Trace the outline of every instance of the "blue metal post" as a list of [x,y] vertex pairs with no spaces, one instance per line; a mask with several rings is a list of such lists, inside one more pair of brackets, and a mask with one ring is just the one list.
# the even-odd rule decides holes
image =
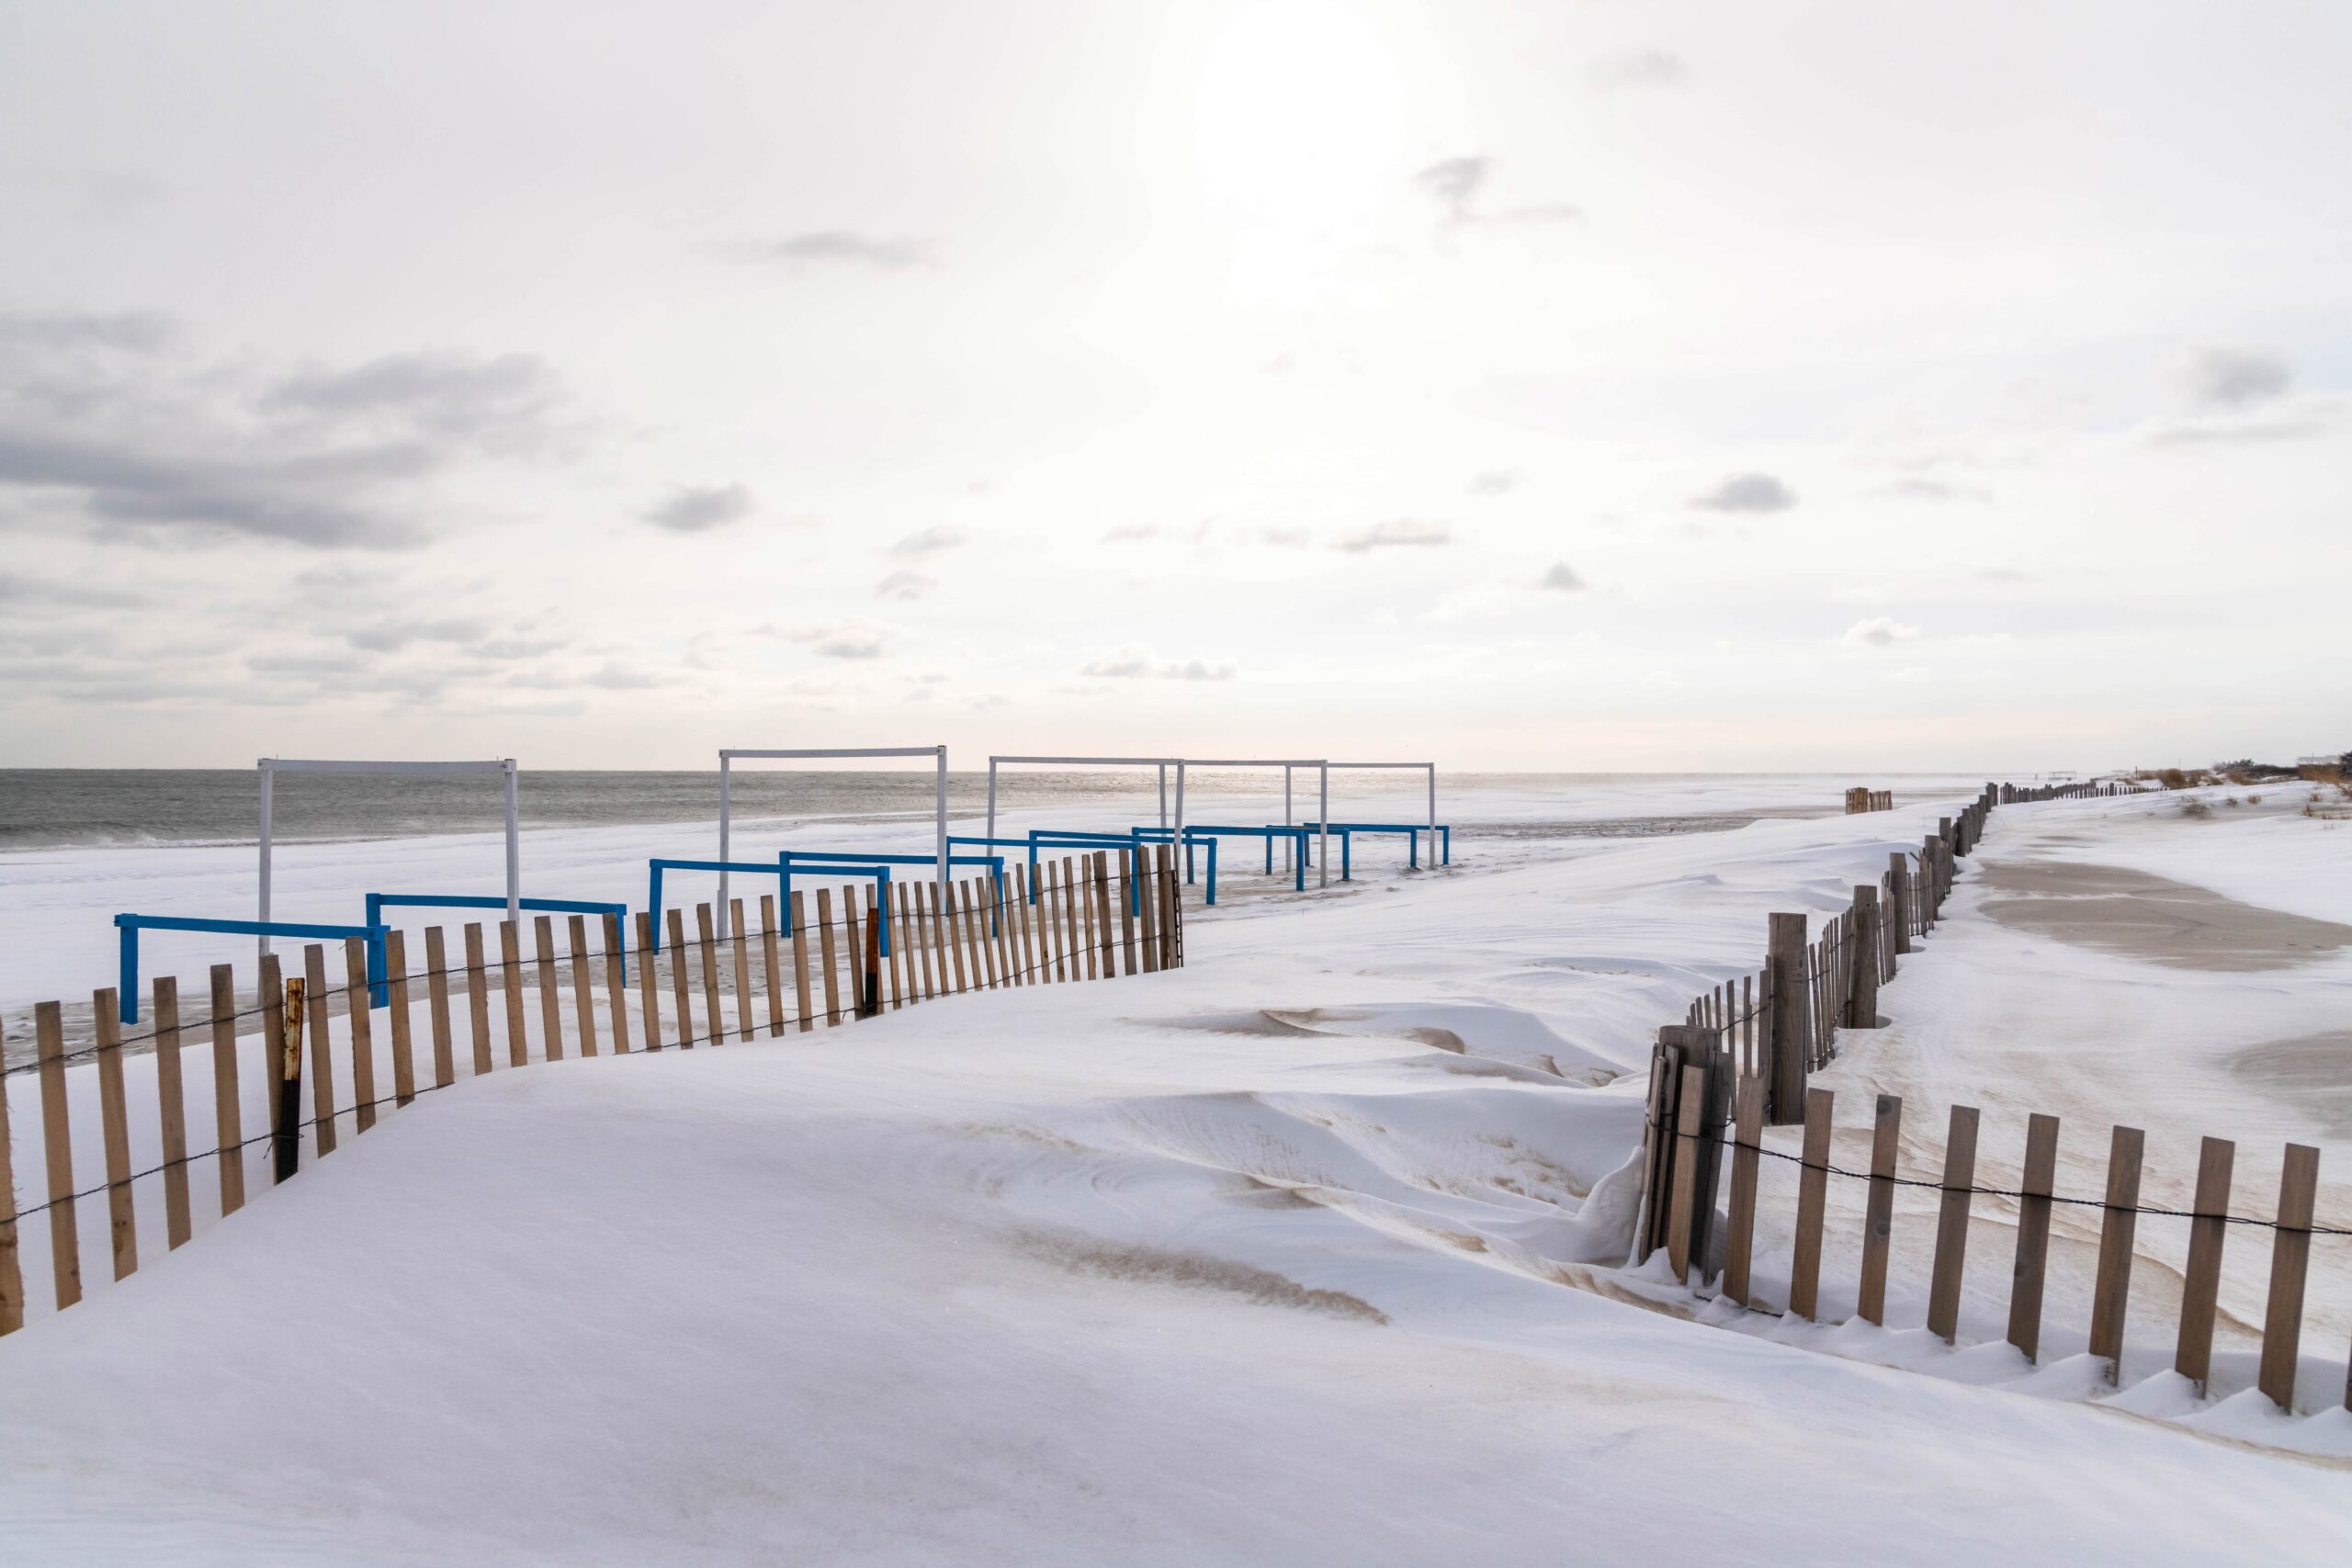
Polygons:
[[120,925],[119,931],[119,998],[121,1021],[135,1024],[138,1021],[139,992],[138,929],[134,925]]
[[663,913],[662,902],[662,870],[659,861],[650,861],[648,905],[651,940],[649,953],[659,953]]

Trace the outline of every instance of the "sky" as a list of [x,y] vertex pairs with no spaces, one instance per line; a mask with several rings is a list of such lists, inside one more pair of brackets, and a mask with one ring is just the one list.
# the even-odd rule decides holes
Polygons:
[[948,744],[959,768],[996,752],[1392,757],[1499,770],[2112,768],[2352,747],[2352,7],[2323,4],[1793,4],[1143,2],[160,4],[0,1],[0,766],[242,766],[257,756],[515,757],[535,767],[708,766],[716,748]]

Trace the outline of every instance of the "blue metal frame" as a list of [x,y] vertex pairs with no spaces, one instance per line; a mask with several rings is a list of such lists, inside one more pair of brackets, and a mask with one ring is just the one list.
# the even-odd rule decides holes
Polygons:
[[658,953],[661,945],[663,910],[661,893],[664,870],[693,870],[715,872],[737,872],[759,874],[782,874],[782,866],[763,862],[759,863],[653,858],[649,860],[650,875],[647,908],[650,914],[651,943],[648,951]]
[[363,938],[367,942],[368,962],[371,981],[381,973],[383,942],[388,929],[380,925],[356,926],[312,923],[182,918],[119,913],[113,919],[119,932],[119,1016],[123,1022],[135,1023],[139,1021],[139,931],[149,930],[310,938],[321,941]]
[[[1140,847],[1145,841],[1164,842],[1172,829],[1153,827],[1131,829],[1125,832],[1043,829],[1032,829],[1027,839],[1004,841],[1030,845],[1029,862],[1033,869],[1038,863],[1037,850],[1043,848],[1069,848],[1091,849],[1122,846],[1136,855],[1136,866],[1141,867]],[[1140,889],[1139,881],[1131,880],[1126,901],[1130,909],[1139,911]],[[1208,901],[1214,903],[1214,878]],[[1035,892],[1034,876],[1031,897],[1034,903]]]
[[[1419,823],[1332,823],[1329,824],[1329,830],[1340,837],[1342,850],[1342,881],[1351,880],[1351,836],[1357,833],[1406,835],[1408,840],[1408,868],[1419,869],[1418,850],[1419,834],[1431,833],[1433,853],[1442,853],[1441,864],[1451,864],[1451,825]],[[1302,825],[1306,830],[1320,830],[1324,825],[1319,822]]]
[[1227,837],[1241,838],[1259,837],[1265,840],[1267,874],[1272,875],[1272,845],[1277,839],[1289,838],[1297,847],[1294,881],[1295,891],[1304,891],[1304,874],[1310,862],[1306,829],[1273,825],[1259,827],[1189,824],[1182,829],[1186,852],[1186,881],[1193,881],[1191,847],[1201,842],[1210,845],[1213,866],[1216,840]]
[[[844,852],[784,851],[774,863],[655,858],[650,860],[648,908],[652,911],[653,952],[660,952],[662,916],[661,890],[665,869],[770,874],[779,876],[782,935],[793,932],[789,897],[792,876],[815,874],[819,866],[806,866],[796,873],[792,861],[820,862],[824,871],[852,877],[875,876],[880,886],[876,899],[886,895],[890,879],[890,864],[937,866],[936,855],[859,854]],[[948,864],[988,865],[1001,892],[1003,875],[1001,856],[951,856]],[[888,922],[883,928],[884,953],[888,953]]]
[[[371,893],[366,894],[366,919],[369,927],[384,924],[380,914],[385,907],[506,909],[509,901],[503,896],[456,896]],[[624,903],[524,897],[517,901],[520,909],[547,913],[615,915],[619,924],[623,982],[627,982],[628,909]],[[376,1006],[388,1005],[388,968],[379,961],[381,953],[371,952],[371,999]]]

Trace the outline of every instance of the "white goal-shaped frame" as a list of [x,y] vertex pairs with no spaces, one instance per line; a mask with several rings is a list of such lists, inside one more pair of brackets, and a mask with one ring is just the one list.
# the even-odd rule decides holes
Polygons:
[[[937,881],[944,888],[949,878],[947,831],[947,747],[944,745],[897,748],[722,749],[719,752],[720,807],[718,859],[722,863],[731,860],[731,764],[737,760],[791,760],[871,759],[927,756],[935,758],[935,843]],[[729,872],[719,871],[716,908],[716,934],[720,940],[729,937]]]
[[1318,840],[1317,853],[1319,888],[1329,886],[1328,851],[1329,834],[1329,773],[1333,764],[1323,759],[1207,759],[1187,758],[1178,760],[1175,821],[1177,841],[1182,842],[1184,816],[1184,796],[1187,770],[1192,767],[1242,767],[1280,768],[1283,770],[1286,824],[1289,813],[1291,771],[1297,768],[1316,768],[1318,772]]
[[[420,761],[267,759],[257,760],[259,814],[257,922],[268,924],[272,918],[273,873],[272,868],[274,775],[288,773],[428,776],[492,774],[503,776],[506,918],[519,920],[520,889],[516,761],[512,758],[486,761]],[[259,953],[266,956],[271,951],[269,935],[263,933],[259,937]]]
[[1012,755],[992,755],[989,761],[986,836],[993,841],[996,830],[999,767],[1002,764],[1049,765],[1070,767],[1157,767],[1159,774],[1159,826],[1164,829],[1169,825],[1168,770],[1172,766],[1181,767],[1181,759],[1158,757],[1067,757]]

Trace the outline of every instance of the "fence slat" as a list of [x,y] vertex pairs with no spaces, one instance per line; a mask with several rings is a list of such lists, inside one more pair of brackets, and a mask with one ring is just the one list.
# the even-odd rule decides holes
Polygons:
[[775,1038],[785,1033],[784,996],[780,951],[776,925],[777,907],[775,894],[764,894],[760,897],[762,935],[763,977],[766,998],[769,1038]]
[[415,1098],[412,1006],[406,963],[404,933],[397,929],[386,932],[385,944],[388,995],[388,1015],[396,1107],[407,1107]]
[[504,1020],[510,1067],[520,1067],[529,1062],[519,922],[510,919],[499,922],[501,958],[501,979],[504,1008]]
[[[485,987],[482,931],[479,923],[468,923],[462,930],[467,977],[469,1035],[475,1077],[488,1074],[492,1064],[487,993]],[[447,966],[440,927],[428,929],[428,960],[434,1012],[436,1087],[447,1087],[454,1081],[454,1065],[446,1037],[448,1032]]]
[[932,965],[932,949],[926,936],[922,888],[920,884],[899,884],[894,892],[899,909],[900,929],[910,946],[908,959],[908,979],[912,998],[917,1000],[928,1000],[937,995]]
[[2144,1138],[2143,1130],[2118,1125],[2112,1129],[2088,1348],[2091,1354],[2107,1359],[2109,1382],[2119,1382],[2134,1247]]
[[986,973],[988,988],[993,989],[1010,982],[999,955],[1003,931],[1002,913],[997,897],[998,883],[992,876],[975,877],[972,884],[973,917],[972,930],[978,943],[979,961]]
[[2290,1144],[2285,1148],[2258,1377],[2259,1388],[2283,1410],[2292,1414],[2320,1155],[2315,1146]]
[[1876,1099],[1871,1175],[1868,1193],[1858,1314],[1867,1321],[1883,1325],[1891,1233],[1891,1219],[1899,1139],[1901,1097],[1881,1093]]
[[299,1100],[289,1107],[288,1086],[299,1077],[299,1060],[292,1061],[293,1076],[289,1076],[289,1055],[285,1032],[288,1020],[288,992],[277,954],[264,953],[259,961],[258,998],[263,1026],[263,1082],[270,1116],[269,1143],[272,1183],[282,1182],[299,1164],[299,1135],[287,1122],[299,1118]]
[[1114,854],[1117,866],[1117,890],[1121,921],[1120,929],[1124,975],[1131,976],[1140,972],[1136,931],[1136,905],[1134,860],[1131,851],[1120,850]]
[[970,955],[973,989],[979,990],[992,985],[979,923],[978,909],[984,908],[985,895],[980,893],[976,898],[977,886],[975,878],[953,890],[960,905],[961,930]]
[[541,1060],[550,1062],[563,1059],[564,1046],[556,953],[550,915],[541,914],[533,918],[534,976],[540,1005]]
[[2214,1328],[2234,1150],[2233,1141],[2207,1137],[2201,1143],[2188,1256],[2183,1276],[2182,1303],[2174,1369],[2195,1384],[2200,1396],[2210,1377],[2211,1347]]
[[673,908],[667,911],[669,958],[673,995],[676,1011],[676,1045],[681,1049],[692,1049],[696,1036],[691,1011],[691,980],[689,969],[689,952],[684,936],[684,915],[682,908]]
[[1113,892],[1109,852],[1104,851],[1091,852],[1094,887],[1093,891],[1100,953],[1100,977],[1108,979],[1117,975],[1116,930],[1111,917]]
[[53,1281],[57,1307],[62,1311],[81,1299],[78,1225],[74,1201],[71,1135],[62,1057],[62,1018],[58,1002],[37,1003],[35,1013]]
[[1979,1118],[1979,1109],[1956,1105],[1951,1107],[1928,1310],[1928,1328],[1949,1343],[1955,1342],[1972,1202]]
[[1744,1307],[1750,1305],[1750,1276],[1763,1105],[1763,1084],[1753,1077],[1739,1077],[1735,1087],[1735,1145],[1731,1173],[1722,1294]]
[[1137,908],[1141,966],[1145,974],[1157,973],[1160,965],[1158,911],[1158,892],[1149,858],[1138,845],[1132,851],[1135,901]]
[[168,1250],[184,1245],[193,1233],[188,1187],[181,1032],[175,976],[157,976],[152,987],[153,1037]]
[[743,901],[738,897],[729,899],[730,934],[736,999],[736,1031],[739,1041],[749,1042],[755,1038],[755,1021],[752,1005],[752,977]]
[[311,1050],[315,1152],[319,1157],[334,1151],[337,1142],[330,993],[326,985],[323,943],[309,943],[304,947],[304,971],[307,987],[303,1020]]
[[210,1004],[217,1146],[222,1151],[217,1161],[220,1212],[224,1217],[240,1210],[244,1200],[244,1162],[236,1043],[235,1002],[232,965],[225,964],[210,966]]
[[352,1039],[351,1053],[355,1089],[355,1134],[371,1129],[375,1123],[375,1077],[372,1042],[371,992],[365,939],[346,938],[344,942],[346,976],[347,1018]]
[[631,1047],[627,1000],[627,940],[622,915],[609,910],[603,915],[608,1020],[616,1054],[628,1054]]
[[839,1025],[838,960],[832,926],[831,889],[821,887],[817,892],[816,900],[824,1020],[828,1028]]
[[646,909],[635,914],[635,931],[638,953],[640,1014],[646,1052],[660,1052],[664,1043],[659,1008],[659,964],[655,945],[654,915]]
[[1066,983],[1069,976],[1063,936],[1065,897],[1057,868],[1049,861],[1040,863],[1044,884],[1041,907],[1044,916],[1044,931],[1040,947],[1050,954],[1049,978],[1055,983]]
[[808,1032],[814,1025],[807,938],[808,925],[802,893],[796,891],[789,895],[786,905],[791,924],[797,1029],[801,1032]]
[[100,1094],[103,1150],[107,1178],[113,1275],[118,1281],[135,1271],[138,1266],[135,1217],[118,996],[115,990],[107,988],[95,992],[93,1005],[96,1066]]
[[17,1191],[13,1163],[13,1151],[6,1074],[0,1074],[0,1205],[5,1205],[5,1214],[0,1214],[0,1337],[22,1327],[26,1303],[20,1267]]
[[592,1057],[599,1054],[594,1005],[594,987],[584,915],[571,914],[566,926],[573,989],[576,1034],[582,1056]]
[[941,953],[939,966],[943,991],[948,987],[952,960],[953,994],[961,994],[967,988],[960,931],[956,917],[956,886],[952,882],[944,885],[934,884],[928,886],[935,941],[940,944]]
[[2047,1266],[2048,1242],[2060,1129],[2059,1118],[2038,1113],[2030,1115],[2020,1188],[2017,1238],[2010,1296],[2007,1338],[2031,1363],[2037,1361]]
[[1706,1069],[1698,1066],[1685,1066],[1680,1074],[1668,1235],[1668,1255],[1678,1283],[1688,1285],[1691,1262],[1690,1245],[1692,1215],[1696,1199],[1699,1134],[1706,1093]]
[[858,889],[845,885],[842,889],[842,958],[846,1000],[844,1010],[852,1020],[864,1015],[863,962],[864,948],[858,912]]

